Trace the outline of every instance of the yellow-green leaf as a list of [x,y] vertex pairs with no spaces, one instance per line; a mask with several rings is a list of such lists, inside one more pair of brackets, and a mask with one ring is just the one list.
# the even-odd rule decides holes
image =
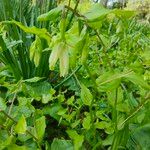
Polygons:
[[43,38],[47,40],[49,44],[50,40],[51,42],[51,37],[48,31],[46,30],[48,29],[43,28],[41,29],[34,26],[33,27],[29,27],[25,26],[21,23],[14,20],[10,21],[7,23],[15,24],[16,25],[25,32],[27,33],[34,34],[40,37],[41,38]]
[[84,143],[84,136],[83,135],[79,135],[75,130],[67,130],[67,133],[72,140],[73,140],[74,146],[74,150],[79,150],[82,146],[83,141]]
[[61,6],[59,6],[53,9],[48,12],[41,15],[36,19],[39,21],[54,21],[59,17],[63,7]]
[[41,141],[42,141],[45,131],[46,125],[45,116],[43,116],[41,117],[35,121],[35,124],[36,136],[40,142]]
[[15,127],[15,132],[19,134],[25,134],[27,129],[27,126],[26,121],[24,115],[22,115],[17,124]]
[[83,120],[83,123],[82,124],[84,129],[85,129],[89,130],[91,126],[91,117],[90,116],[86,116]]
[[90,106],[93,99],[93,97],[89,89],[83,84],[81,84],[81,98],[84,104]]

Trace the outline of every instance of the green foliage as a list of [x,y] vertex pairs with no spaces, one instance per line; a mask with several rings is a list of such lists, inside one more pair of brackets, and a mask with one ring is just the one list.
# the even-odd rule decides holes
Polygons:
[[15,129],[14,129],[16,133],[21,134],[25,134],[27,126],[26,123],[25,117],[22,115],[22,116],[19,120],[16,126],[15,125]]
[[[91,4],[88,2],[70,1],[65,1],[57,2],[58,7],[54,1],[49,1],[45,0],[41,1],[24,2],[22,13],[27,13],[31,18],[26,16],[22,17],[14,12],[14,17],[11,17],[11,13],[6,17],[0,16],[2,21],[0,25],[0,126],[0,149],[10,149],[37,150],[48,149],[55,150],[59,149],[66,150],[82,150],[87,149],[91,150],[104,149],[110,149],[114,150],[121,149],[127,149],[131,150],[142,149],[149,150],[150,147],[149,142],[150,137],[149,133],[150,113],[150,75],[150,59],[149,55],[150,41],[149,26],[140,24],[134,16],[136,12],[116,9],[111,10],[104,8],[98,4]],[[3,6],[8,6],[9,2],[0,1],[3,2]],[[13,12],[15,8],[10,4]],[[82,10],[84,3],[86,8]],[[15,1],[17,5],[20,1]],[[45,5],[40,2],[45,2]],[[28,9],[30,8],[32,13]]]

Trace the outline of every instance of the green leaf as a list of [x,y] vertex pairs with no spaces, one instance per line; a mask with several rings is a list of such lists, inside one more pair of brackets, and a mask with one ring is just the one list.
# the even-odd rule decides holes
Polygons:
[[85,129],[89,130],[91,126],[91,117],[90,116],[86,116],[83,120],[83,123],[82,124],[84,129]]
[[38,101],[41,100],[46,101],[48,100],[44,100],[44,99],[46,95],[49,96],[50,99],[52,95],[51,93],[52,91],[51,92],[52,88],[51,86],[48,82],[44,81],[42,82],[33,82],[29,83],[31,82],[27,83],[27,81],[24,85],[24,89],[23,89],[26,94],[30,95],[30,97],[31,97]]
[[25,146],[19,146],[15,144],[12,144],[8,146],[7,149],[8,150],[27,150],[29,149]]
[[0,97],[0,110],[5,110],[6,108],[7,107],[5,102],[3,98]]
[[127,19],[131,17],[135,16],[136,12],[135,14],[135,11],[125,10],[118,9],[114,9],[113,11],[112,9],[112,13],[114,13],[117,17],[125,19]]
[[62,6],[59,6],[55,8],[46,13],[39,16],[38,16],[37,20],[40,21],[54,21],[59,17],[61,12],[63,8]]
[[34,34],[41,38],[46,39],[48,43],[51,41],[51,37],[48,31],[46,30],[48,29],[43,28],[41,29],[34,26],[33,27],[29,27],[25,26],[21,23],[14,20],[7,22],[13,24],[15,24],[16,25],[25,32],[27,33]]
[[36,137],[37,137],[40,142],[42,141],[45,131],[46,125],[45,116],[43,116],[39,118],[35,121],[35,122]]
[[139,127],[132,132],[131,135],[130,139],[128,141],[127,146],[130,150],[131,149],[135,150],[141,148],[139,149],[148,150],[150,149],[150,141],[149,143],[150,137],[150,124],[146,124],[143,126]]
[[73,150],[73,146],[71,142],[72,141],[67,140],[57,139],[55,138],[52,143],[51,146],[51,150]]
[[84,104],[90,106],[93,99],[93,97],[89,89],[83,84],[81,84],[81,98]]
[[22,115],[17,124],[15,127],[15,132],[19,134],[25,134],[27,129],[27,126],[26,121],[24,115]]
[[60,119],[60,117],[57,113],[60,109],[64,109],[63,108],[60,104],[55,103],[57,104],[54,104],[50,106],[44,107],[43,110],[43,114],[45,115],[49,115],[55,119],[58,120]]
[[14,142],[15,138],[11,135],[7,135],[4,133],[6,132],[1,129],[1,133],[0,134],[1,134],[0,141],[0,150],[4,150],[5,149]]
[[105,121],[100,121],[102,122],[97,122],[93,125],[95,125],[95,128],[100,129],[104,129],[110,127],[111,124]]
[[94,4],[88,12],[83,15],[86,17],[86,18],[88,22],[96,22],[101,20],[105,18],[105,16],[111,12],[111,10],[105,8],[99,4]]
[[81,148],[84,141],[84,136],[83,135],[79,135],[75,130],[67,130],[67,133],[72,140],[73,140],[74,146],[74,150],[79,150]]
[[140,86],[145,89],[150,90],[150,85],[147,85],[149,84],[145,81],[144,81],[143,77],[139,75],[134,73],[135,74],[130,74],[125,77],[125,78],[135,84]]
[[121,81],[122,78],[127,76],[133,73],[132,71],[124,72],[123,73],[111,71],[110,72],[106,72],[104,73],[96,79],[96,83],[97,83],[99,91],[110,91],[115,89],[120,85]]

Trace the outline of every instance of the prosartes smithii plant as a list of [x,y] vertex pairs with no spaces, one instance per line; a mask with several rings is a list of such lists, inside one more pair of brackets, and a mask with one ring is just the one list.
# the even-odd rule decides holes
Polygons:
[[[98,4],[94,4],[87,1],[70,0],[64,1],[53,2],[53,7],[42,9],[48,11],[41,11],[35,15],[38,19],[30,24],[30,17],[25,22],[12,17],[8,19],[1,20],[0,25],[0,150],[119,150],[123,149],[128,150],[150,150],[150,144],[150,64],[150,28],[149,24],[140,24],[136,19],[136,12],[128,10],[112,9],[107,9]],[[32,14],[37,13],[33,10]]]

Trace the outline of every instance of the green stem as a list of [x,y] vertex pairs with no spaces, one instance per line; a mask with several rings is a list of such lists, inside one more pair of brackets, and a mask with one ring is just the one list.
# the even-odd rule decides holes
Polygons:
[[121,138],[117,137],[120,135],[118,135],[117,122],[118,117],[117,114],[117,105],[118,93],[118,89],[116,89],[116,93],[114,106],[113,111],[113,119],[115,124],[114,135],[113,142],[112,143],[111,150],[116,150],[118,146],[119,142],[117,141]]
[[54,87],[54,89],[55,89],[61,86],[62,85],[74,75],[82,66],[81,64],[80,66],[75,69],[72,73],[61,82]]
[[77,0],[76,4],[73,10],[73,12],[70,19],[66,29],[68,30],[72,21],[76,11],[79,4],[80,0]]

